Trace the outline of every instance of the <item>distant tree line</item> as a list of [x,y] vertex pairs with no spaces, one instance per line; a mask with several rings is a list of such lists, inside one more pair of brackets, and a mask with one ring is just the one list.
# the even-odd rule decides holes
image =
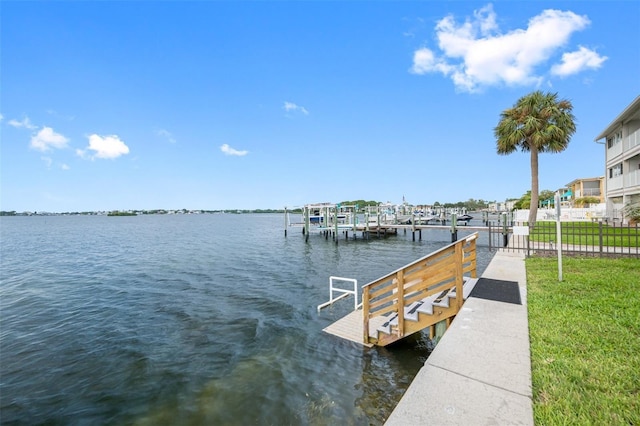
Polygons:
[[360,208],[370,206],[376,206],[380,204],[382,204],[378,201],[371,200],[367,201],[361,199],[359,200],[345,201],[341,201],[340,204],[344,206],[353,206],[357,205],[359,209]]
[[487,209],[490,202],[482,199],[477,200],[475,199],[471,198],[466,201],[461,201],[454,203],[441,203],[437,201],[433,204],[433,207],[454,208],[464,208],[468,211],[473,211]]
[[108,213],[108,216],[137,216],[137,213],[133,212],[125,211],[112,211]]

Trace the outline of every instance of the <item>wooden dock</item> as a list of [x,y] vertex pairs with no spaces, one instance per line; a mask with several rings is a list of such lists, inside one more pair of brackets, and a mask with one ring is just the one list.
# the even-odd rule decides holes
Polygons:
[[415,261],[362,287],[362,308],[357,309],[324,329],[325,332],[368,347],[375,345],[384,346],[427,328],[430,328],[430,336],[434,336],[436,324],[441,323],[448,325],[459,311],[477,281],[476,268],[476,246],[477,232],[463,240],[460,240]]

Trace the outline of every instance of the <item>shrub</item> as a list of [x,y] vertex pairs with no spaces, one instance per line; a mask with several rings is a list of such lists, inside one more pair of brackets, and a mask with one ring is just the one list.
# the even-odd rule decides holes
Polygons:
[[640,202],[636,203],[630,203],[626,204],[623,210],[625,216],[630,222],[635,223],[640,223]]
[[596,204],[600,203],[600,199],[597,197],[580,197],[582,198],[577,198],[574,203],[576,207],[583,207],[590,204]]

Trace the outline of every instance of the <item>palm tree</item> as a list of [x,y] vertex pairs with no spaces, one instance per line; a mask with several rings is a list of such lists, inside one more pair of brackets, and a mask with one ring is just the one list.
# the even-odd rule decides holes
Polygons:
[[500,120],[494,131],[498,154],[506,155],[518,150],[530,152],[531,178],[531,201],[529,217],[529,226],[534,227],[536,218],[539,198],[538,173],[538,153],[548,152],[557,153],[566,149],[572,136],[576,131],[575,118],[572,113],[573,106],[569,100],[558,100],[558,93],[544,93],[540,91],[535,91],[520,98],[514,106],[503,111],[500,116]]

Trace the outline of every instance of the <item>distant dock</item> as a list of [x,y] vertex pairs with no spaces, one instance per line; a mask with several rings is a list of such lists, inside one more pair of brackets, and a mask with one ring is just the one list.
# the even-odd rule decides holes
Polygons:
[[392,206],[388,205],[370,206],[360,210],[357,206],[326,203],[305,205],[302,209],[301,220],[296,222],[290,221],[291,213],[285,208],[285,237],[289,228],[301,229],[304,239],[308,241],[311,234],[319,234],[327,239],[331,238],[337,244],[339,240],[338,236],[343,235],[345,240],[361,238],[368,239],[372,237],[382,238],[392,235],[396,235],[401,229],[404,233],[411,232],[413,241],[422,239],[422,231],[433,230],[450,230],[453,242],[458,239],[458,229],[473,232],[486,232],[490,235],[494,234],[508,235],[510,231],[506,216],[502,221],[502,226],[491,226],[488,219],[488,212],[479,212],[482,216],[481,221],[486,226],[473,226],[469,225],[470,220],[475,219],[463,211],[446,212],[442,210],[437,212],[422,212],[416,213],[411,206]]

